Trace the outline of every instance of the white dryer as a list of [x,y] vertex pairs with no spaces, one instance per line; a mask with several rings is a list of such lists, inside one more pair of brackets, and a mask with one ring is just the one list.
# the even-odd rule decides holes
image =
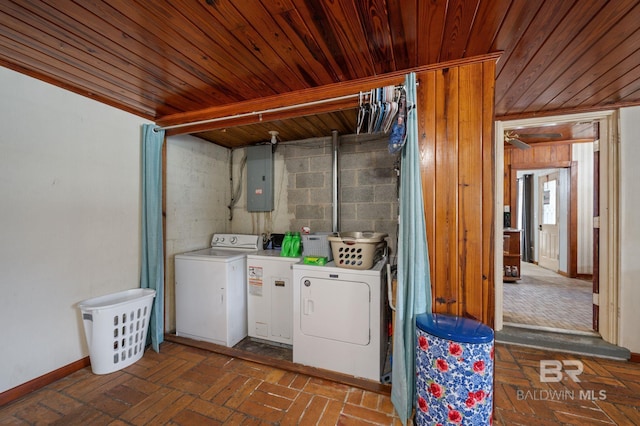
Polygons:
[[292,265],[299,262],[301,258],[280,256],[280,250],[263,250],[256,253],[247,255],[247,297],[248,335],[252,337],[291,345],[293,340],[293,276]]
[[293,265],[294,288],[293,297],[294,302],[293,309],[294,324],[293,331],[293,362],[339,372],[380,382],[386,358],[388,335],[388,319],[386,299],[386,258],[381,260],[370,270],[356,270],[338,267],[332,261],[324,266],[315,266],[298,263]]
[[259,235],[233,234],[214,234],[211,248],[175,255],[176,335],[232,347],[247,336],[246,273],[246,255],[256,251],[261,240]]

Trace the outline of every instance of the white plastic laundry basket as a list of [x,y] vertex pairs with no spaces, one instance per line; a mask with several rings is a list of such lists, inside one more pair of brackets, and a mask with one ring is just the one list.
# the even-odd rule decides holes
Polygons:
[[92,371],[96,374],[107,374],[124,368],[138,361],[143,355],[145,346],[152,303],[155,296],[155,290],[139,288],[119,292],[82,301],[77,305],[81,309],[86,338],[89,348]]

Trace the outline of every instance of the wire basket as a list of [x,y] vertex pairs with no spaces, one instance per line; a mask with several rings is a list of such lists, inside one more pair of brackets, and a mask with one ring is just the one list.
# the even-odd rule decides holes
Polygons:
[[362,270],[371,269],[376,262],[385,255],[387,243],[384,239],[389,234],[383,233],[376,233],[369,230],[364,232],[344,232],[340,233],[336,236],[329,236],[328,239],[331,244],[335,265],[339,267]]
[[331,247],[328,238],[331,235],[335,235],[337,234],[319,233],[313,234],[303,234],[302,236],[303,256],[327,257],[327,261],[331,261],[333,258]]

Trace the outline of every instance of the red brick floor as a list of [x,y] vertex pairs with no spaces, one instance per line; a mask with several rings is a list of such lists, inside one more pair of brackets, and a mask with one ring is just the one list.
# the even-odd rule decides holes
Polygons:
[[[388,396],[337,383],[250,362],[166,341],[162,346],[160,355],[148,350],[139,362],[123,370],[103,376],[94,375],[88,367],[73,374],[0,409],[0,425],[25,425],[48,424],[73,425],[320,425],[400,425]],[[598,359],[505,345],[496,345],[495,425],[640,425],[640,364]],[[568,379],[558,383],[540,383],[539,360],[561,360],[579,359],[585,365],[579,383]],[[597,398],[587,399],[582,391],[592,391]]]
[[[528,348],[508,345],[496,345],[495,384],[494,392],[495,410],[495,424],[508,426],[515,425],[618,425],[625,426],[640,425],[640,364]],[[573,380],[565,374],[560,382],[541,382],[540,360],[567,361],[581,361],[583,369],[582,374],[578,375],[579,383]],[[575,370],[578,366],[568,365],[565,371]],[[555,377],[557,373],[551,373],[548,377]]]

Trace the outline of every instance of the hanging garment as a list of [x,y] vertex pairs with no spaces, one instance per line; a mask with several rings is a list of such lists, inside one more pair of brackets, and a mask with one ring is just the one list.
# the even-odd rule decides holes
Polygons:
[[360,134],[362,132],[368,132],[370,115],[371,114],[370,101],[370,92],[360,92],[359,97],[359,108],[358,112],[356,134]]
[[359,99],[359,107],[356,128],[356,134],[360,134],[364,132],[372,134],[381,132],[388,133],[391,131],[393,125],[396,121],[399,109],[399,102],[401,94],[405,91],[393,85],[372,89],[368,92],[360,92]]
[[393,86],[388,86],[387,89],[388,94],[387,109],[387,113],[383,122],[381,132],[388,133],[391,129],[397,117],[398,112],[399,90]]
[[398,111],[396,119],[391,129],[391,133],[389,139],[388,149],[391,154],[397,153],[402,149],[405,144],[407,135],[406,128],[407,107],[406,102],[406,94],[403,89],[401,92],[398,104]]
[[379,114],[378,89],[372,89],[370,101],[369,106],[370,110],[368,132],[370,134],[375,132],[375,128]]

